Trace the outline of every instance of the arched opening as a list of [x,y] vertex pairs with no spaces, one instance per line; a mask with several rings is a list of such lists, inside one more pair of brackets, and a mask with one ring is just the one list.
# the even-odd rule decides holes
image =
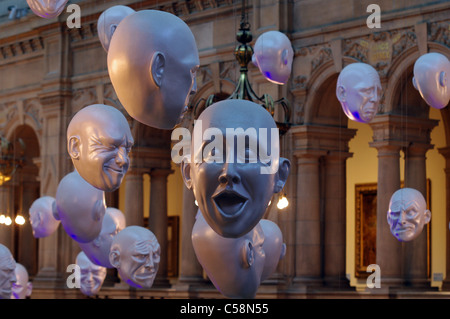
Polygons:
[[[39,168],[37,164],[40,154],[38,139],[33,129],[27,125],[19,125],[13,132],[8,139],[14,144],[15,149],[21,148],[19,143],[23,142],[24,147],[23,162],[22,166],[16,171],[11,180],[10,190],[13,203],[12,206],[11,218],[13,219],[13,243],[14,250],[13,252],[15,260],[20,263],[27,269],[30,276],[34,276],[37,272],[38,260],[38,239],[34,238],[29,220],[29,209],[32,204],[40,195]],[[14,222],[18,215],[24,216],[25,221],[23,225]]]

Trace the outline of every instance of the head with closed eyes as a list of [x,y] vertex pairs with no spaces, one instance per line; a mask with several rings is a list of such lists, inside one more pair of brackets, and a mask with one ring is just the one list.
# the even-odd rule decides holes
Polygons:
[[85,107],[75,114],[68,126],[67,133],[67,144],[68,152],[76,169],[80,176],[93,186],[101,190],[110,192],[118,189],[129,167],[129,153],[134,142],[129,125],[124,115],[118,110],[111,106],[100,104],[93,104]]
[[431,218],[431,213],[427,208],[426,202],[421,192],[411,188],[403,188],[396,191],[392,196],[390,200],[388,213],[387,214],[387,219],[391,232],[398,240],[403,242],[412,240],[418,237],[421,233],[425,224],[429,222]]
[[84,252],[80,252],[77,256],[76,260],[76,264],[80,267],[80,288],[81,292],[85,295],[90,296],[97,294],[100,290],[102,286],[108,270],[104,267],[95,264],[91,262]]

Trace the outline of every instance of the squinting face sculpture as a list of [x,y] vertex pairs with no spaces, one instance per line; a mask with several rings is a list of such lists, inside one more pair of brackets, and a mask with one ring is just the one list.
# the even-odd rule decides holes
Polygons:
[[336,94],[344,112],[347,116],[351,120],[363,123],[367,123],[371,121],[377,112],[381,96],[381,85],[378,73],[372,66],[364,63],[352,63],[345,67],[340,73],[337,81]]
[[124,115],[118,110],[111,106],[99,104],[94,104],[86,107],[77,112],[69,124],[67,131],[67,142],[68,152],[76,169],[80,176],[93,186],[101,190],[109,192],[118,189],[129,167],[129,153],[134,142],[128,123]]
[[278,31],[269,31],[260,35],[256,41],[254,48],[254,53],[252,57],[252,62],[257,66],[264,77],[270,82],[281,85],[286,84],[291,73],[293,57],[294,54],[290,40],[286,35]]
[[413,84],[427,104],[433,108],[440,109],[446,107],[449,102],[450,98],[450,62],[447,57],[439,53],[431,53],[425,54],[418,58],[414,66],[414,73]]
[[116,5],[105,10],[100,16],[97,23],[98,35],[100,41],[105,51],[108,52],[109,47],[111,39],[119,23],[127,16],[135,12],[132,8],[122,5]]
[[92,241],[97,238],[100,233],[106,209],[105,198],[104,192],[94,187],[83,179],[76,170],[66,175],[59,183],[56,194],[56,209],[54,213],[56,219],[61,221],[63,228],[70,237],[79,243],[87,243]]
[[156,10],[142,10],[128,16],[121,21],[114,33],[108,51],[108,70],[110,78],[118,98],[131,117],[148,126],[163,129],[172,129],[180,120],[182,114],[187,108],[190,95],[196,92],[196,72],[200,63],[195,39],[190,29],[184,21],[172,14]]
[[429,222],[431,218],[431,212],[427,208],[426,202],[422,194],[417,190],[410,188],[403,188],[396,191],[391,198],[387,215],[387,219],[390,226],[391,233],[400,241],[405,242],[410,241],[416,238],[420,235],[425,224]]
[[115,235],[125,228],[125,215],[119,210],[112,207],[107,207],[105,215],[103,219],[102,226],[99,236],[91,242],[85,243],[79,243],[80,248],[93,263],[100,266],[108,268],[113,268],[109,260],[109,255],[112,242]]
[[1,244],[0,245],[0,299],[10,299],[12,291],[12,286],[16,281],[16,277],[15,273],[16,263],[11,253],[7,247]]
[[206,222],[202,214],[198,214],[192,232],[192,241],[195,253],[199,262],[214,285],[225,297],[232,298],[254,298],[261,281],[266,256],[263,249],[264,235],[262,228],[259,224],[248,233],[241,237],[237,238],[225,238],[217,234]]
[[69,0],[27,0],[28,5],[35,14],[43,18],[54,18],[60,15],[64,9],[68,1]]
[[108,270],[104,267],[96,265],[90,261],[84,253],[85,252],[80,252],[77,256],[76,260],[76,264],[80,267],[80,289],[83,294],[89,296],[96,295],[100,290],[102,286]]
[[15,273],[17,281],[12,285],[12,292],[11,299],[25,299],[31,295],[32,291],[32,284],[33,283],[29,282],[29,277],[28,273],[26,269],[22,264],[16,263]]
[[290,168],[290,161],[284,158],[279,158],[279,134],[275,123],[269,112],[256,103],[244,100],[224,100],[211,105],[202,112],[195,124],[191,148],[192,152],[190,158],[184,157],[181,166],[182,176],[187,187],[192,188],[199,207],[205,219],[212,229],[223,237],[236,238],[243,236],[256,226],[265,212],[273,194],[281,191],[287,179]]
[[53,206],[55,203],[55,198],[48,196],[44,196],[35,200],[32,204],[29,210],[30,218],[30,223],[32,227],[33,236],[36,238],[41,238],[49,236],[55,232],[59,225],[60,221],[54,218],[53,210]]
[[149,230],[143,227],[137,226],[128,226],[117,234],[114,238],[111,246],[110,257],[110,263],[116,268],[121,279],[131,286],[137,288],[148,288],[152,287],[155,278],[159,267],[160,257],[160,246],[154,234]]

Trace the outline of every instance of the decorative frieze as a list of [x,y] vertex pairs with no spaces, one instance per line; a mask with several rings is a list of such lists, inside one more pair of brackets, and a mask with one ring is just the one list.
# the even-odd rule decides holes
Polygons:
[[42,37],[35,37],[12,43],[5,44],[2,46],[0,46],[0,61],[15,57],[22,56],[41,51],[44,49],[44,42]]
[[434,42],[450,47],[450,23],[448,22],[437,22],[435,23],[429,23],[428,26],[429,33],[428,34],[428,41],[433,42]]

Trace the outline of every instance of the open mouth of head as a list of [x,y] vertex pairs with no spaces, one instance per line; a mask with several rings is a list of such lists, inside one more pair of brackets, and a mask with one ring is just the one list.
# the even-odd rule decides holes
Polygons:
[[213,197],[216,206],[221,214],[226,217],[235,217],[239,216],[242,212],[246,203],[248,200],[247,198],[234,191],[227,190],[221,192],[217,195]]
[[123,171],[122,168],[119,168],[110,166],[106,166],[107,169],[113,171],[117,173],[122,174]]

